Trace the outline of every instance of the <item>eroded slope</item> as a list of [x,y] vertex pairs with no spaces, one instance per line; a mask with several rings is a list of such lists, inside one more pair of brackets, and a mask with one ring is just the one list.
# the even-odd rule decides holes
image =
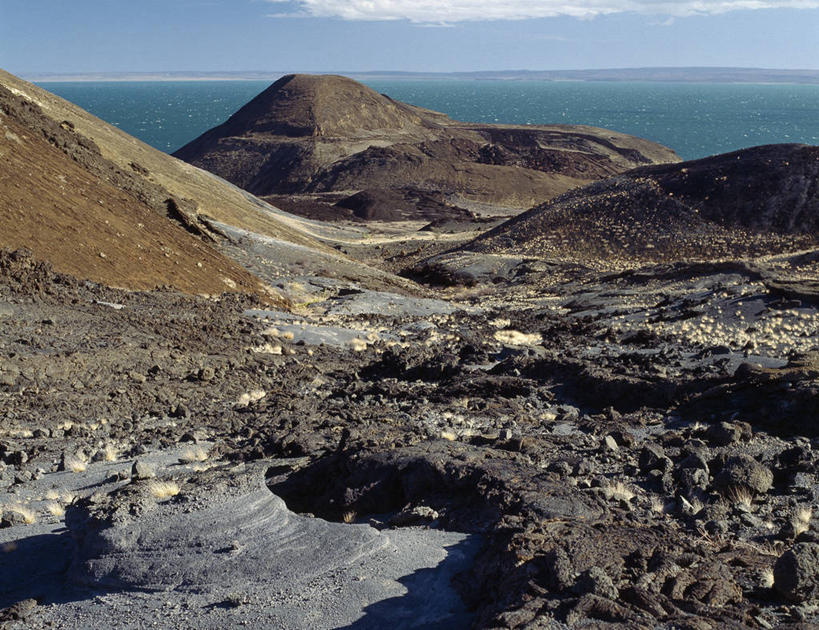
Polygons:
[[[228,291],[241,291],[272,299],[274,294],[255,277],[211,247],[199,237],[203,233],[194,222],[187,224],[174,199],[163,195],[159,187],[117,187],[117,170],[111,169],[108,177],[102,179],[102,171],[106,166],[95,145],[67,128],[62,128],[41,114],[37,106],[0,87],[0,154],[4,158],[0,176],[0,248],[28,248],[41,260],[49,261],[58,271],[109,285],[132,289],[148,289],[160,286],[170,286],[187,293],[218,294]],[[171,221],[148,203],[179,215],[179,222]],[[82,160],[72,159],[65,151],[66,147]]]
[[97,145],[103,157],[124,171],[133,170],[135,165],[146,179],[163,187],[176,198],[194,200],[196,216],[210,219],[318,250],[328,250],[303,231],[299,223],[283,214],[275,215],[261,202],[208,173],[195,168],[147,145],[76,106],[38,87],[8,73],[0,70],[0,85],[36,104],[47,117],[57,122],[68,121],[76,131]]

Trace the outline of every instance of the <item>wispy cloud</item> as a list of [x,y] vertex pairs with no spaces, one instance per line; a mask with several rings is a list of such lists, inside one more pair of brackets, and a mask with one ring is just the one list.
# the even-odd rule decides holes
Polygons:
[[277,15],[308,17],[328,17],[364,21],[403,20],[424,24],[436,23],[441,24],[470,21],[510,20],[564,16],[587,18],[616,13],[631,12],[677,17],[725,13],[731,11],[782,8],[813,9],[819,8],[819,0],[590,0],[586,1],[572,0],[330,0],[266,0],[273,3],[290,5],[296,10]]

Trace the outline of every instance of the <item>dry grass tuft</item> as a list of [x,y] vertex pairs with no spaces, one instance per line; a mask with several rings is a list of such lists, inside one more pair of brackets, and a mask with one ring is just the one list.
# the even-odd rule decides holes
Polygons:
[[303,283],[299,282],[292,281],[285,284],[285,290],[290,294],[304,294],[308,293],[307,287]]
[[74,455],[75,456],[66,456],[64,459],[64,466],[65,470],[76,473],[85,472],[87,468],[87,463],[82,459],[78,456]]
[[617,481],[607,486],[602,488],[602,490],[607,499],[621,501],[631,501],[635,496],[635,492],[628,486],[621,481]]
[[368,346],[367,342],[365,340],[358,338],[353,338],[349,343],[350,348],[355,352],[362,352],[366,350]]
[[266,392],[260,389],[258,390],[253,390],[249,392],[242,394],[239,398],[237,402],[237,406],[241,407],[245,407],[252,403],[256,402],[260,400],[266,396]]
[[61,496],[59,491],[54,488],[47,490],[44,496],[46,500],[54,501],[59,500]]
[[259,346],[252,347],[252,352],[261,354],[282,355],[283,351],[281,345],[277,344],[266,343]]
[[774,576],[774,572],[772,567],[767,567],[760,572],[759,579],[759,583],[761,588],[769,589],[773,587],[775,579]]
[[785,543],[780,540],[768,540],[760,543],[736,539],[731,542],[732,546],[738,548],[749,549],[758,554],[775,558],[781,556],[784,551]]
[[25,524],[31,524],[35,523],[37,519],[36,514],[32,509],[27,506],[20,504],[12,505],[6,508],[8,511],[13,512],[21,516],[22,519]]
[[542,338],[540,334],[534,333],[524,333],[519,331],[508,329],[510,330],[502,330],[494,332],[494,338],[499,342],[510,345],[525,346],[534,346],[542,343]]
[[812,509],[807,507],[803,507],[796,510],[791,519],[791,523],[796,537],[809,530],[812,517]]
[[167,500],[179,494],[180,489],[177,483],[173,481],[164,481],[156,480],[158,481],[153,481],[148,485],[149,490],[153,497],[159,500]]
[[206,461],[209,456],[209,452],[204,446],[192,446],[185,449],[181,454],[179,458],[179,462],[187,464]]
[[291,331],[282,331],[275,327],[271,327],[266,329],[261,333],[265,336],[272,337],[277,337],[286,340],[294,340],[295,334]]
[[688,499],[683,498],[687,503],[690,509],[690,513],[694,515],[698,514],[701,510],[705,507],[703,502],[697,497],[695,496]]
[[357,516],[356,512],[354,511],[347,511],[342,515],[342,519],[344,523],[350,524],[354,522]]
[[65,515],[65,511],[64,507],[60,504],[55,502],[51,502],[46,505],[46,511],[56,518],[60,519]]
[[732,505],[740,505],[750,509],[753,502],[753,494],[751,490],[745,486],[732,486],[725,495],[725,497]]
[[111,443],[105,445],[103,452],[103,457],[104,461],[109,462],[116,462],[119,456],[119,452],[115,445]]

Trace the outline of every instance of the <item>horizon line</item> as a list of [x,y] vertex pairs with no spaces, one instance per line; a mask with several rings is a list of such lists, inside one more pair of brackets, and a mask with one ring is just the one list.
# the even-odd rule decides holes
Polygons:
[[[510,73],[519,72],[542,73],[590,72],[643,70],[730,70],[753,71],[798,72],[819,72],[819,68],[788,68],[761,66],[701,65],[676,65],[654,66],[634,66],[567,68],[518,68],[463,70],[403,70],[393,69],[357,70],[337,70],[301,69],[297,73],[333,74],[342,73],[367,74],[374,73],[407,74],[465,74],[488,73]],[[173,74],[186,73],[195,74],[280,73],[282,69],[262,69],[222,70],[188,69],[171,70],[82,70],[66,72],[40,71],[20,71],[19,76],[59,75],[144,74]],[[286,73],[296,73],[290,70]]]

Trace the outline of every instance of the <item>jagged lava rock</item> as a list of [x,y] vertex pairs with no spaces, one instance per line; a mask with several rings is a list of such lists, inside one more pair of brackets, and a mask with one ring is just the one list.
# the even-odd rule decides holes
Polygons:
[[777,561],[774,568],[774,587],[785,597],[796,602],[802,602],[819,597],[819,543],[798,543],[791,549],[785,552]]

